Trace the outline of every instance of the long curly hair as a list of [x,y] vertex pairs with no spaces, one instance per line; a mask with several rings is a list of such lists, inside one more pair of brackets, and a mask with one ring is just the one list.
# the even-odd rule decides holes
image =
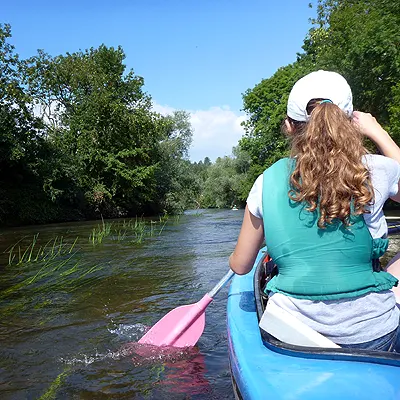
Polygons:
[[291,157],[296,160],[294,170],[290,177],[290,189],[288,194],[291,200],[298,202],[305,202],[309,211],[319,210],[317,226],[322,229],[336,220],[340,220],[346,226],[351,225],[351,216],[370,212],[367,207],[372,204],[374,199],[374,194],[369,169],[362,163],[362,158],[367,152],[363,144],[363,138],[361,133],[344,112],[337,106],[329,102],[320,103],[321,99],[313,99],[308,103],[307,112],[310,116],[309,122],[298,122],[288,118],[292,128],[288,135],[291,140]]

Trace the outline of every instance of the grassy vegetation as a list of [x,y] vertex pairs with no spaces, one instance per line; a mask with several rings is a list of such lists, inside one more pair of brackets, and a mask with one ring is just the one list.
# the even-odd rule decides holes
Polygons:
[[102,224],[97,226],[97,227],[92,229],[92,232],[89,237],[89,242],[93,244],[94,246],[102,243],[104,238],[109,236],[111,233],[111,231],[113,223],[106,223],[102,217]]
[[[40,245],[39,234],[35,234],[29,243],[26,243],[26,236],[7,249],[4,253],[8,254],[8,264],[0,277],[0,287],[4,288],[0,293],[0,311],[3,316],[8,315],[29,309],[40,309],[51,305],[53,300],[59,296],[68,298],[68,294],[83,286],[88,285],[102,276],[101,272],[107,265],[92,264],[83,260],[84,254],[80,251],[78,237],[68,243],[62,236],[57,236]],[[125,242],[129,244],[140,244],[146,238],[161,235],[168,221],[168,216],[164,216],[155,221],[147,221],[142,218],[109,222],[103,220],[94,228],[89,236],[89,244],[95,247],[107,241],[116,242]]]
[[37,246],[39,234],[33,236],[32,241],[23,250],[20,244],[23,238],[4,252],[8,254],[8,266],[13,264],[20,265],[35,262],[47,262],[72,253],[78,239],[78,236],[71,245],[63,242],[63,237],[56,237],[50,240],[43,246]]
[[57,394],[60,388],[64,383],[66,379],[69,375],[70,374],[72,369],[71,366],[67,366],[54,380],[51,384],[49,388],[47,390],[38,400],[53,400],[57,398]]
[[[169,216],[161,216],[158,221],[151,220],[147,222],[142,218],[138,218],[127,220],[120,222],[106,222],[102,217],[102,222],[93,229],[89,236],[89,243],[95,246],[103,243],[104,239],[109,238],[114,241],[122,242],[126,241],[132,244],[141,244],[144,238],[157,236],[161,235],[168,221]],[[25,237],[21,238],[18,242],[6,249],[4,253],[8,254],[8,265],[24,265],[32,263],[43,263],[48,266],[51,261],[58,259],[63,259],[80,251],[76,247],[79,237],[75,238],[72,243],[64,242],[63,236],[57,236],[49,240],[43,245],[39,245],[39,234],[35,234],[29,243],[22,246],[22,242],[27,238]],[[173,222],[177,223],[180,220],[175,217]]]
[[37,293],[43,294],[48,292],[55,291],[67,293],[72,291],[84,284],[89,276],[102,269],[105,266],[93,265],[89,265],[78,259],[74,259],[75,254],[71,254],[63,259],[53,260],[48,260],[38,264],[36,268],[31,268],[28,270],[20,270],[15,278],[18,282],[1,291],[0,294],[0,300],[4,299],[11,296],[20,290],[29,288],[30,294]]
[[102,219],[102,223],[93,228],[91,233],[89,236],[89,242],[94,246],[101,244],[105,238],[109,237],[113,240],[120,242],[123,241],[127,241],[132,244],[141,244],[144,238],[149,237],[157,236],[161,235],[169,218],[168,216],[161,216],[158,221],[151,220],[147,222],[142,218],[137,218],[128,220],[124,220],[121,222],[107,222]]

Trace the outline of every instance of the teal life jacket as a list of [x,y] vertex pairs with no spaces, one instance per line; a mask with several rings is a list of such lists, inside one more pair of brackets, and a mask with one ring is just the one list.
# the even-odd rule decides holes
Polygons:
[[262,203],[265,238],[268,252],[278,267],[278,274],[268,282],[266,290],[281,293],[296,298],[314,300],[330,300],[355,297],[372,292],[378,292],[390,289],[398,283],[397,279],[387,272],[373,270],[371,261],[383,255],[388,247],[388,239],[373,239],[362,215],[352,217],[350,226],[346,227],[340,220],[324,229],[317,227],[318,212],[307,211],[305,204],[293,201],[288,197],[289,187],[289,177],[295,165],[293,159],[284,158],[274,164],[263,173],[263,183]]

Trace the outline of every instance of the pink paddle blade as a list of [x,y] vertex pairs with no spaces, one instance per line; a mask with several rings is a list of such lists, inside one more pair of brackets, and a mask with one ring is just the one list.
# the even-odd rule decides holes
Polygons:
[[183,347],[194,346],[202,334],[205,326],[205,309],[213,299],[207,294],[198,302],[190,305],[186,305],[178,307],[168,313],[149,330],[139,341],[139,343],[146,344],[150,344],[158,346],[166,346]]
[[181,306],[171,311],[158,322],[137,342],[143,344],[148,344],[156,346],[163,346],[186,347],[195,345],[203,332],[205,324],[205,308],[209,305],[213,298],[230,279],[234,276],[234,272],[230,270],[226,274],[209,293],[208,293],[197,303],[190,305]]

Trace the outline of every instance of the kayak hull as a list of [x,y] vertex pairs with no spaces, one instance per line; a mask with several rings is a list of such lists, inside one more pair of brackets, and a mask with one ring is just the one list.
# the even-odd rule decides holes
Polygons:
[[255,291],[256,281],[254,277],[258,265],[265,255],[265,248],[258,255],[254,269],[247,275],[234,277],[229,292],[227,310],[228,345],[232,379],[236,398],[248,400],[268,399],[281,400],[306,399],[354,400],[400,399],[400,355],[380,352],[356,352],[346,349],[316,349],[287,345],[276,340],[269,340],[262,335],[258,325],[259,321]]

